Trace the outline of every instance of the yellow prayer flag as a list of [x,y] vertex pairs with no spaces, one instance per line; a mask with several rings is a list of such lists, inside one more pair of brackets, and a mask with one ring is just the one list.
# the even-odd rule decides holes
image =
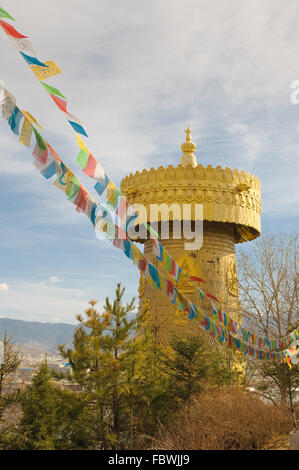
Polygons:
[[43,129],[32,115],[28,112],[24,110],[22,110],[22,113],[25,119],[26,119],[32,124],[36,124],[42,131]]
[[91,153],[90,152],[83,141],[80,136],[76,133],[78,144],[80,149],[81,149],[87,153]]
[[20,137],[19,142],[28,147],[30,146],[31,138],[33,133],[33,129],[31,124],[25,117],[24,121]]
[[62,72],[58,66],[54,61],[47,61],[43,63],[49,67],[45,67],[36,65],[31,65],[30,67],[33,72],[35,75],[39,80],[43,80],[59,74],[62,73]]
[[138,261],[144,258],[142,254],[138,248],[138,247],[133,244],[132,245],[133,259],[133,263],[138,265]]
[[109,202],[113,205],[114,204],[115,194],[116,187],[112,181],[110,181],[107,187],[107,193],[106,197]]

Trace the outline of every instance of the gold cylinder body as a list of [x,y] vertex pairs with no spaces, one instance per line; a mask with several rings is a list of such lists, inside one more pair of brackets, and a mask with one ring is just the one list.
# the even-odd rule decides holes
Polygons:
[[[161,223],[170,223],[170,239],[161,239],[162,244],[183,269],[177,287],[179,291],[204,310],[212,313],[210,302],[203,303],[196,288],[188,279],[188,275],[202,279],[206,282],[194,281],[203,291],[211,294],[219,299],[222,310],[229,314],[238,321],[240,320],[240,311],[235,251],[235,244],[254,239],[260,234],[260,219],[261,209],[260,182],[254,175],[225,168],[197,165],[196,167],[180,165],[176,168],[172,167],[145,170],[131,174],[123,179],[121,185],[122,193],[127,197],[129,204],[143,204],[146,208],[147,222],[153,224],[161,236]],[[147,307],[155,320],[161,341],[168,337],[174,331],[182,335],[194,332],[194,324],[186,319],[186,314],[177,310],[161,290],[155,290],[141,277],[139,287],[140,309]],[[183,204],[191,204],[190,219],[193,223],[196,218],[195,204],[203,204],[203,242],[200,249],[186,250],[185,243],[191,240],[173,238],[172,225],[175,215],[168,210],[172,204],[178,204],[183,210]],[[146,257],[158,267],[158,263],[153,253],[151,240],[146,240],[144,249]],[[151,204],[164,204],[164,210],[159,211],[154,221],[151,212]]]

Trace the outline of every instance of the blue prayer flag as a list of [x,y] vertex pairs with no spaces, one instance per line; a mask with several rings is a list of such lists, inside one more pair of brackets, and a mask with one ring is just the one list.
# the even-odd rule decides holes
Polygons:
[[55,161],[52,161],[50,165],[43,171],[40,173],[47,179],[49,179],[57,173],[56,168],[56,166]]
[[94,187],[98,194],[101,196],[108,185],[110,180],[108,176],[106,174],[105,176],[105,180],[104,184],[102,184],[98,182]]
[[71,125],[75,131],[76,132],[79,134],[83,135],[87,137],[88,137],[88,136],[83,127],[79,124],[73,121],[69,120],[68,121]]
[[21,51],[19,51],[25,60],[29,65],[36,65],[44,67],[48,67],[48,66],[40,61],[36,58],[28,55],[24,53]]
[[17,135],[19,135],[19,125],[21,120],[23,116],[22,112],[21,112],[17,106],[15,106],[14,110],[8,121],[12,131]]

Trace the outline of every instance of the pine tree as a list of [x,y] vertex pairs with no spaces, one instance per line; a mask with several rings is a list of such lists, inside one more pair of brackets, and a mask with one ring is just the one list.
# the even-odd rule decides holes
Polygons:
[[112,304],[108,297],[104,307],[105,311],[101,314],[95,310],[96,301],[90,301],[91,307],[85,312],[87,317],[85,321],[81,315],[76,316],[81,325],[75,332],[73,344],[74,348],[66,350],[63,346],[59,347],[61,354],[71,364],[73,372],[73,379],[82,386],[86,397],[93,409],[93,414],[96,418],[97,426],[97,447],[104,448],[119,448],[125,439],[125,435],[128,431],[128,403],[127,399],[129,391],[128,386],[128,377],[131,372],[131,345],[133,344],[138,322],[133,312],[135,298],[125,305],[122,300],[125,290],[119,283],[116,289],[116,297]]
[[15,394],[9,394],[4,396],[3,392],[3,388],[5,383],[10,376],[17,370],[21,362],[21,358],[19,352],[13,350],[13,347],[11,341],[12,340],[7,337],[7,333],[5,332],[3,340],[4,362],[0,366],[0,420],[2,416],[5,409],[13,403],[16,399]]
[[201,381],[207,377],[208,369],[206,351],[202,338],[199,336],[194,336],[186,338],[180,338],[176,336],[173,336],[170,342],[170,351],[162,359],[164,369],[171,378],[172,395],[182,401],[188,401],[194,393],[198,393],[201,389]]
[[21,400],[23,415],[21,422],[20,427],[25,438],[25,444],[27,448],[38,449],[54,449],[54,441],[57,430],[56,423],[56,398],[55,389],[51,383],[51,374],[45,361],[41,365],[37,375],[32,379],[32,384],[24,393]]

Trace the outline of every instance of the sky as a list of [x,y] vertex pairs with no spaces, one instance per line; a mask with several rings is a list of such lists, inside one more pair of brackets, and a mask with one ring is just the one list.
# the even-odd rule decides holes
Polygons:
[[[15,27],[29,38],[40,60],[54,60],[64,72],[46,81],[56,87],[68,98],[69,110],[81,120],[89,136],[87,145],[117,184],[128,173],[147,168],[180,164],[181,144],[185,139],[184,129],[189,124],[192,131],[192,139],[197,145],[197,163],[247,170],[260,178],[262,191],[262,232],[298,232],[299,174],[298,152],[299,138],[299,105],[291,103],[292,83],[299,78],[299,31],[298,26],[299,4],[297,0],[252,0],[246,3],[235,0],[150,0],[91,0],[84,2],[73,0],[42,2],[31,0],[1,0],[0,5],[16,19]],[[98,240],[90,223],[84,215],[78,214],[62,193],[42,177],[33,167],[30,151],[19,143],[5,121],[0,119],[0,316],[32,321],[76,323],[76,315],[87,309],[89,300],[97,299],[100,311],[106,296],[113,297],[117,281],[126,287],[126,299],[137,296],[138,270],[108,241]],[[43,135],[72,169],[95,197],[92,181],[81,172],[76,162],[77,148],[75,134],[4,33],[0,32],[0,79],[16,98],[19,107],[30,112],[44,128]],[[246,248],[237,246],[237,252]]]

